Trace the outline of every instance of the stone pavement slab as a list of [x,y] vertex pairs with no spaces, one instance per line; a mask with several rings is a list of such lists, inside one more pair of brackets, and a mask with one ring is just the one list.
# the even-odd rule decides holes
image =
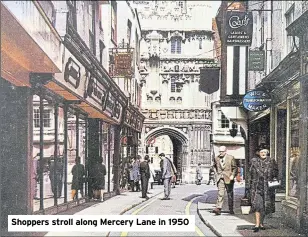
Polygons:
[[[75,215],[121,215],[138,205],[147,200],[141,198],[141,192],[126,192],[118,195],[103,202],[98,203],[91,206],[81,211],[74,214]],[[49,232],[44,236],[108,236],[108,232],[68,232]],[[150,189],[149,192],[152,193],[147,195],[152,198],[163,193],[163,186],[154,186],[154,189]]]
[[205,224],[218,236],[243,236],[238,232],[237,227],[237,225],[246,225],[250,226],[251,224],[253,227],[253,224],[235,216],[228,213],[223,213],[217,217],[214,213],[210,212],[215,208],[215,205],[211,204],[203,203],[198,202],[198,206],[197,210],[200,217]]
[[276,212],[271,215],[266,216],[264,224],[266,229],[255,233],[252,230],[252,228],[255,224],[255,216],[253,212],[248,215],[243,215],[241,211],[240,201],[244,194],[244,187],[235,187],[234,192],[234,210],[235,214],[231,216],[228,212],[228,205],[227,196],[225,196],[225,200],[222,209],[222,213],[220,216],[216,216],[212,211],[215,207],[217,196],[217,191],[206,192],[204,196],[198,200],[198,206],[197,210],[200,217],[207,226],[218,236],[302,236],[289,227],[283,224],[282,217],[281,207],[279,197],[277,198],[276,203]]

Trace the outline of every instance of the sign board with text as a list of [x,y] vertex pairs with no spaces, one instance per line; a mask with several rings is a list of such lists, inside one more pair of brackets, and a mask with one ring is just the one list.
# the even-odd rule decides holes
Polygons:
[[116,53],[114,57],[115,65],[114,72],[114,76],[117,77],[130,77],[133,75],[132,64],[133,54],[130,52],[126,53],[122,53]]
[[226,45],[231,46],[250,46],[252,42],[253,24],[253,17],[252,12],[229,11],[228,11],[226,12],[225,35]]
[[267,109],[271,106],[271,96],[267,93],[263,91],[257,90],[253,90],[248,92],[247,92],[243,99],[243,102],[244,108],[250,111],[254,112],[258,112],[263,111]]
[[251,71],[262,71],[264,70],[265,54],[264,50],[249,50],[248,70]]

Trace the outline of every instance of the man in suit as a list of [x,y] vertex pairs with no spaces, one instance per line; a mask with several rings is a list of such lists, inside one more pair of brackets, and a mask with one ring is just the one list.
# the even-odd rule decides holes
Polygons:
[[149,161],[149,157],[147,154],[144,158],[144,162],[143,160],[140,164],[141,184],[142,188],[142,198],[150,199],[149,198],[147,195],[148,188],[148,184],[150,176],[150,172]]
[[169,195],[170,197],[172,176],[176,174],[176,171],[174,166],[172,162],[169,158],[165,157],[165,155],[166,154],[162,153],[158,156],[161,158],[162,162],[161,161],[162,167],[162,177],[164,185],[164,198],[161,199],[164,200],[170,200]]
[[216,207],[213,211],[216,215],[220,215],[221,213],[221,209],[223,204],[225,192],[225,190],[227,191],[229,208],[229,212],[230,214],[234,214],[233,208],[234,206],[233,200],[234,178],[236,177],[237,173],[237,166],[234,157],[225,153],[227,150],[225,146],[221,146],[219,149],[219,154],[215,159],[214,163],[214,167],[216,171],[217,178],[218,194],[217,200]]

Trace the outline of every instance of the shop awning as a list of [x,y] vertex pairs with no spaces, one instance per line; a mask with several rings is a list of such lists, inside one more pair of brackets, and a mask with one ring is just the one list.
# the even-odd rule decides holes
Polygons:
[[41,12],[44,12],[36,1],[1,1],[1,72],[1,76],[18,86],[30,86],[29,80],[29,76],[25,76],[30,72],[53,73],[62,71],[62,60],[63,48],[60,37],[45,15]]

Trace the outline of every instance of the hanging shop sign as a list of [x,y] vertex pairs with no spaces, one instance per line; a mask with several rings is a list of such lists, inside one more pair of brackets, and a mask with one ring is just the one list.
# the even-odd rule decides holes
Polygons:
[[263,71],[264,69],[265,55],[265,51],[263,50],[249,50],[248,70],[251,71]]
[[226,45],[233,46],[250,46],[252,42],[253,24],[253,19],[252,12],[227,11],[226,14],[226,22],[225,29]]
[[129,52],[128,53],[124,53],[120,52],[122,53],[115,53],[114,58],[115,65],[114,72],[114,76],[117,77],[131,77],[133,74],[132,65],[133,53]]
[[244,96],[243,101],[244,108],[245,108],[250,111],[255,112],[263,111],[267,109],[271,106],[271,98],[269,94],[263,91],[255,90],[251,91],[250,91]]

